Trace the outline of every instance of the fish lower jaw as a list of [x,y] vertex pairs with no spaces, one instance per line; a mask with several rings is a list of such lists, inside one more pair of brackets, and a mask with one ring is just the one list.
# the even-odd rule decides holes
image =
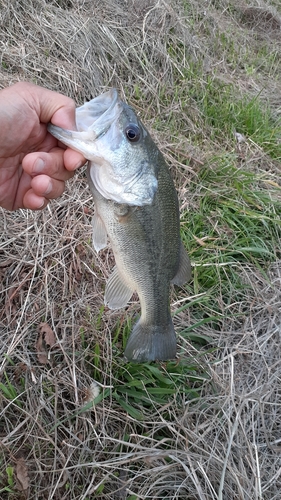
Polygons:
[[136,323],[130,336],[124,354],[128,361],[136,362],[139,363],[153,361],[162,361],[176,358],[175,357],[177,348],[175,331],[171,318],[167,325],[152,325],[145,323],[140,320]]

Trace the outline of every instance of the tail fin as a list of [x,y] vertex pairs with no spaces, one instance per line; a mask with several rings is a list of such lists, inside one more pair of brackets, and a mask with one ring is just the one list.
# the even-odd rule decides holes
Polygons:
[[166,325],[154,325],[142,324],[140,319],[135,325],[127,343],[125,351],[125,357],[130,361],[139,362],[137,363],[159,360],[166,360],[175,358],[177,345],[176,342],[176,337],[172,320]]

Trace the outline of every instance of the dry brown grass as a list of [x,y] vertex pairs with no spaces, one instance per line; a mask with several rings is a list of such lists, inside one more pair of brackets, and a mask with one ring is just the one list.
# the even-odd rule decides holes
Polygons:
[[[280,498],[281,478],[280,449],[281,414],[280,391],[281,363],[281,272],[276,238],[276,260],[264,272],[254,264],[242,260],[236,264],[245,288],[227,305],[222,306],[219,327],[209,323],[198,325],[196,333],[212,338],[211,349],[199,352],[180,331],[185,325],[196,323],[194,307],[184,310],[175,317],[182,358],[191,356],[207,379],[201,385],[201,397],[193,400],[180,391],[162,403],[130,405],[143,416],[127,413],[115,396],[115,388],[126,384],[126,365],[122,364],[122,333],[114,344],[113,338],[121,323],[125,328],[138,309],[138,301],[132,300],[127,310],[111,312],[102,310],[104,284],[112,264],[112,255],[104,250],[98,257],[91,248],[91,216],[94,209],[84,174],[81,170],[68,184],[66,192],[41,213],[1,211],[0,222],[0,374],[0,442],[0,491],[3,499],[125,499],[276,500]],[[276,74],[280,58],[280,32],[275,28],[281,16],[263,2],[182,1],[124,0],[100,2],[96,0],[51,1],[11,0],[0,3],[1,28],[0,33],[1,61],[0,88],[20,80],[28,80],[73,97],[78,104],[115,85],[140,112],[170,163],[180,195],[182,210],[192,210],[199,206],[201,191],[189,193],[190,185],[209,156],[232,148],[229,139],[219,142],[212,138],[196,103],[196,92],[186,108],[179,97],[181,87],[192,82],[201,97],[210,76],[219,81],[232,82],[242,91],[256,94],[266,86],[266,96],[272,105],[278,102],[281,90]],[[271,181],[278,182],[279,162],[260,156],[258,147],[253,146],[242,158],[249,170],[267,169]],[[40,323],[47,323],[54,335],[52,346],[41,345],[47,358],[45,363],[38,359],[38,331]],[[87,404],[93,379],[98,380],[105,397],[91,410]],[[262,23],[275,22],[254,36],[256,25],[251,14],[262,8]],[[186,301],[187,290],[173,292],[173,312]],[[202,73],[196,72],[186,84],[186,71],[202,61]],[[99,345],[99,363],[95,363],[94,351]],[[185,384],[198,388],[187,376]],[[189,291],[194,300],[196,294],[191,285]],[[176,117],[172,128],[169,118]],[[9,469],[14,470],[9,483]]]

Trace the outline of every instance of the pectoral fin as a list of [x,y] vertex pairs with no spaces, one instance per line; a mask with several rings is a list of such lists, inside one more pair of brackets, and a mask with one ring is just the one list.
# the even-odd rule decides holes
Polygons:
[[107,232],[102,220],[101,219],[97,212],[95,212],[95,213],[92,220],[93,233],[92,237],[93,245],[97,253],[102,249],[106,247],[107,245]]
[[172,280],[171,279],[171,283],[181,286],[185,283],[190,280],[191,276],[191,266],[189,257],[184,247],[182,242],[181,241],[180,250],[180,256],[178,269],[176,274]]
[[133,290],[127,286],[127,285],[120,276],[117,267],[115,267],[107,282],[105,292],[104,303],[111,309],[118,309],[126,306],[127,303],[133,294]]

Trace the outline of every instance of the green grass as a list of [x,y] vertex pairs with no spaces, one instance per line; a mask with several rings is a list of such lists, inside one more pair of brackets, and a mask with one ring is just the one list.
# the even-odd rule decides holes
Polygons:
[[187,242],[192,256],[199,262],[210,261],[214,258],[220,263],[225,262],[229,259],[246,261],[257,264],[266,263],[275,259],[280,250],[277,244],[280,237],[281,223],[281,207],[279,199],[281,190],[277,185],[275,189],[267,190],[267,181],[271,179],[266,173],[256,174],[236,166],[237,160],[236,156],[226,155],[224,157],[215,159],[199,171],[195,182],[191,186],[198,201],[198,208],[194,213],[186,212],[182,217],[182,233]]
[[280,119],[274,118],[273,114],[267,103],[261,101],[260,94],[252,98],[247,95],[243,97],[239,95],[239,90],[232,85],[225,85],[213,79],[209,79],[206,86],[204,95],[199,103],[199,107],[205,119],[205,124],[210,132],[210,139],[223,143],[227,140],[234,143],[235,139],[235,132],[242,134],[247,138],[249,138],[266,153],[276,160],[281,158],[281,123]]
[[[184,399],[191,400],[200,396],[202,383],[208,380],[209,376],[199,363],[200,355],[198,350],[198,360],[185,357],[179,360],[160,363],[146,363],[138,364],[126,362],[123,358],[124,347],[131,332],[133,322],[130,316],[126,315],[122,321],[118,320],[114,332],[112,333],[113,355],[112,365],[108,366],[107,361],[102,358],[99,343],[95,346],[87,357],[87,369],[95,381],[103,385],[109,382],[110,376],[111,389],[106,388],[95,400],[94,405],[106,398],[113,398],[120,407],[137,420],[142,421],[148,416],[150,412],[170,402]],[[208,341],[199,335],[194,338],[199,348]]]
[[[189,252],[190,257],[194,265],[192,286],[187,286],[188,293],[203,294],[192,307],[192,314],[198,321],[205,316],[216,325],[228,314],[233,316],[233,310],[228,308],[230,304],[243,302],[244,298],[252,294],[252,286],[246,283],[242,270],[243,266],[251,266],[266,277],[270,264],[280,258],[281,216],[280,189],[276,183],[273,188],[270,177],[267,173],[255,173],[238,166],[237,155],[234,153],[211,159],[208,164],[200,169],[190,187],[193,193],[196,207],[182,214],[181,225],[182,238]],[[241,317],[245,314],[243,308],[240,313]]]
[[201,382],[208,378],[206,373],[202,373],[196,360],[184,360],[178,362],[169,362],[161,365],[149,364],[142,364],[141,366],[134,364],[127,364],[119,370],[118,377],[119,384],[115,386],[114,390],[112,395],[129,414],[138,420],[143,420],[149,410],[162,407],[170,401],[184,398],[190,400],[194,398],[199,398]]
[[9,379],[7,372],[4,372],[4,383],[0,382],[0,393],[2,393],[5,398],[20,407],[22,407],[22,404],[20,400],[20,394],[22,391],[22,381],[20,381],[20,383],[17,388]]

